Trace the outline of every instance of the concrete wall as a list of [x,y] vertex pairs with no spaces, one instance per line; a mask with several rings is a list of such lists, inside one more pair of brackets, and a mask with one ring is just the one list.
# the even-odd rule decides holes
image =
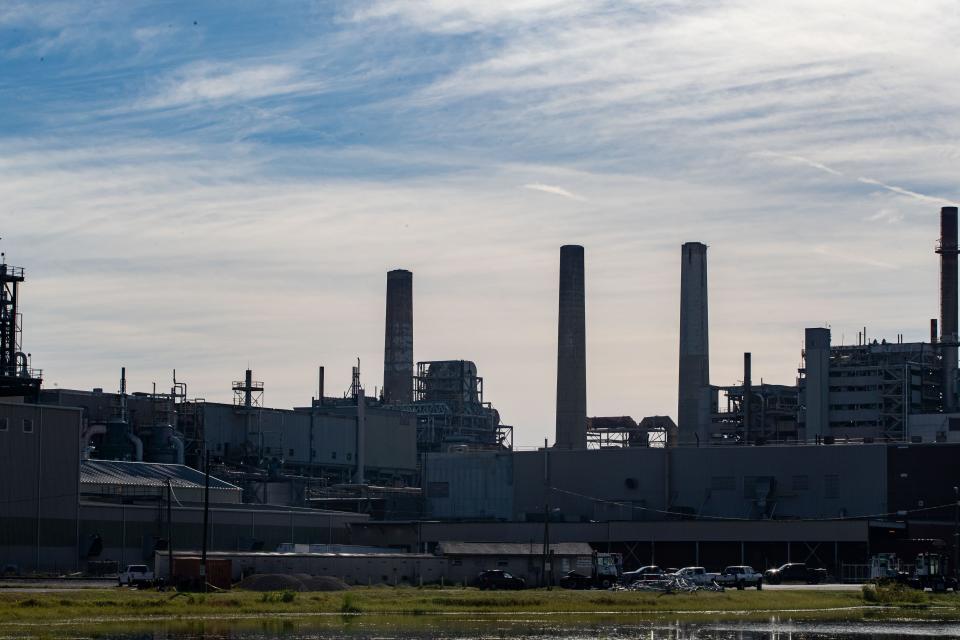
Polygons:
[[[216,552],[207,554],[209,558],[230,558],[233,579],[238,580],[246,573],[265,574],[269,573],[302,574],[339,577],[349,584],[361,585],[382,584],[394,585],[403,583],[414,585],[440,582],[446,574],[447,560],[441,557],[422,554],[351,554],[319,553],[315,554],[281,553],[233,553]],[[157,553],[155,559],[159,577],[166,577],[168,573],[167,554]]]
[[[637,448],[579,451],[558,450],[517,452],[512,454],[512,487],[502,479],[511,455],[483,453],[439,454],[428,456],[427,495],[433,518],[482,520],[500,517],[511,501],[513,521],[542,521],[545,503],[549,503],[552,521],[628,521],[663,520],[672,517],[663,512],[735,518],[796,518],[855,517],[886,512],[886,445],[829,445],[813,446]],[[544,478],[545,464],[549,474],[549,493]],[[437,497],[440,487],[447,492],[447,497]],[[512,490],[512,499],[504,493]]]
[[0,565],[15,564],[21,572],[40,570],[75,570],[78,565],[77,540],[77,514],[79,474],[79,441],[82,412],[78,409],[13,403],[0,403]]
[[[253,541],[259,541],[265,550],[272,550],[282,543],[348,543],[348,523],[367,521],[367,515],[302,509],[236,507],[211,507],[209,522],[209,548],[213,550],[249,550]],[[166,516],[165,505],[140,504],[136,505],[84,502],[81,506],[80,535],[84,556],[94,535],[100,535],[104,548],[97,559],[117,561],[120,565],[152,561],[157,539],[166,537]],[[201,549],[203,510],[199,507],[182,507],[174,505],[173,514],[173,549]]]
[[[671,451],[671,502],[673,510],[681,510],[700,515],[751,518],[771,517],[796,518],[859,517],[886,512],[886,444],[870,445],[845,445],[755,447],[678,448]],[[765,479],[772,479],[772,489],[764,502]]]
[[509,520],[513,514],[513,456],[509,453],[478,452],[469,455],[457,454],[427,454],[424,468],[425,480],[423,486],[427,503],[427,518],[454,519],[469,514],[469,518]]
[[[231,405],[207,403],[204,407],[205,441],[215,455],[239,454],[244,450],[254,454],[261,447],[265,459],[283,459],[286,466],[315,465],[352,471],[357,464],[356,417],[353,409],[311,413],[310,409],[296,410],[258,409],[247,415],[243,409]],[[367,476],[411,475],[417,467],[415,415],[368,407],[366,413],[366,433],[365,446]]]
[[[655,519],[650,510],[664,509],[664,450],[646,448],[578,451],[556,450],[514,453],[514,520],[542,519],[545,501],[549,503],[553,518],[561,518],[568,521],[607,520],[632,520]],[[545,494],[544,473],[545,455],[551,489],[549,496]]]

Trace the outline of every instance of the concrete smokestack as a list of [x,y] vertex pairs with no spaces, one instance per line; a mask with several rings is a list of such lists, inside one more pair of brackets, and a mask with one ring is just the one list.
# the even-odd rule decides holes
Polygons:
[[413,315],[412,272],[399,269],[388,272],[387,283],[383,391],[384,402],[394,404],[410,404],[413,399]]
[[952,412],[957,410],[957,376],[958,354],[957,350],[958,334],[958,207],[942,207],[941,212],[941,235],[937,252],[941,257],[940,291],[941,319],[940,323],[941,337],[941,348],[943,363],[943,412]]
[[831,338],[830,330],[826,328],[806,328],[805,333],[804,364],[805,372],[805,398],[806,440],[820,441],[824,436],[829,435],[829,381]]
[[586,428],[587,424],[586,405],[585,320],[584,247],[577,245],[566,245],[561,247],[560,257],[557,385],[555,447],[567,449],[586,449]]
[[708,319],[708,302],[706,245],[698,242],[689,242],[682,244],[680,329],[678,406],[678,430],[681,444],[700,443],[707,444],[709,440],[710,409]]

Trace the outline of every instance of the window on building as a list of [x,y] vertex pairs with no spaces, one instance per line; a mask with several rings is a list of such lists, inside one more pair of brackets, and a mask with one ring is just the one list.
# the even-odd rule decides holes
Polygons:
[[289,456],[291,456],[291,457],[295,455],[294,453],[294,449],[289,449]]
[[804,491],[809,489],[809,476],[805,475],[793,475],[792,478],[792,489],[795,491]]
[[24,418],[22,424],[22,428],[24,433],[31,433],[34,431],[34,427],[33,420],[28,418]]
[[0,418],[0,431],[8,431],[9,427],[9,422],[8,418],[4,417]]
[[271,453],[271,449],[269,446],[264,448],[264,452],[268,454]]
[[337,455],[336,451],[332,451],[331,454],[331,459],[335,460],[337,459]]
[[828,474],[824,476],[824,497],[830,499],[834,499],[839,497],[839,475]]
[[351,461],[352,459],[352,452],[348,452],[346,455],[346,459],[347,461]]
[[948,427],[949,431],[960,431],[960,418],[948,418]]

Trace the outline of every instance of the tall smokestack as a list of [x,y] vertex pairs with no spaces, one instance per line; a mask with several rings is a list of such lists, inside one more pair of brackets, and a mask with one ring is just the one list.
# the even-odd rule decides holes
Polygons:
[[556,417],[556,447],[568,449],[586,449],[586,428],[587,424],[586,405],[585,320],[584,247],[577,245],[563,245],[560,254],[558,347]]
[[941,317],[940,325],[943,368],[943,412],[952,412],[957,410],[957,376],[958,354],[957,349],[958,335],[958,207],[942,207],[941,212],[941,236],[937,252],[941,258],[940,291]]
[[399,269],[388,272],[387,283],[383,391],[383,395],[385,403],[410,404],[413,398],[413,315],[412,272]]
[[706,245],[698,242],[689,242],[682,245],[679,371],[678,406],[678,419],[679,439],[682,444],[699,443],[709,443],[710,405],[708,322],[708,303]]

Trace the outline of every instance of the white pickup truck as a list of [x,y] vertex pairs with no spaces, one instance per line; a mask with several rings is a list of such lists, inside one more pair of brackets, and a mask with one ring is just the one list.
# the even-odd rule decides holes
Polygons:
[[754,587],[758,590],[762,590],[763,576],[761,573],[755,571],[752,567],[744,565],[727,566],[723,571],[716,579],[717,584],[727,587],[735,587],[740,590],[750,587]]
[[139,564],[137,565],[128,565],[125,571],[120,573],[118,577],[118,582],[119,586],[135,586],[139,587],[152,585],[154,581],[154,574],[147,565]]
[[698,586],[709,586],[714,584],[719,574],[707,572],[704,567],[686,567],[677,571],[674,575]]

